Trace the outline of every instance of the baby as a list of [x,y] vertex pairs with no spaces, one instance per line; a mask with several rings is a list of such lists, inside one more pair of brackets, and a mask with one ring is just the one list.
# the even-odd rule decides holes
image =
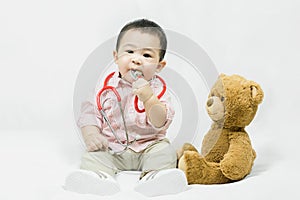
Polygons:
[[129,170],[142,171],[140,179],[134,190],[148,196],[154,196],[168,194],[174,194],[185,190],[187,185],[186,177],[182,171],[176,168],[177,157],[175,152],[165,135],[174,115],[168,92],[162,94],[163,86],[162,80],[156,76],[166,65],[164,58],[167,44],[166,36],[162,28],[151,20],[141,19],[126,24],[121,30],[117,39],[116,49],[113,53],[115,63],[118,67],[114,74],[105,79],[106,84],[115,87],[122,100],[118,105],[115,95],[111,90],[102,92],[98,103],[102,108],[101,112],[97,106],[96,98],[98,91],[93,98],[82,103],[81,114],[78,121],[87,150],[82,159],[80,169],[73,172],[66,178],[65,188],[71,191],[103,195],[111,195],[117,193],[120,189],[118,184],[114,177],[118,172]]

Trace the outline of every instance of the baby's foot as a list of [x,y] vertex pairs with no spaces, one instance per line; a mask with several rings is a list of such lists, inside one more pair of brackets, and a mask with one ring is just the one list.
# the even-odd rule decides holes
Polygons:
[[74,192],[86,194],[107,195],[112,195],[120,191],[120,188],[118,184],[114,178],[108,174],[104,172],[100,172],[96,173],[91,171],[85,170],[75,170],[66,177],[65,182],[64,189]]
[[152,171],[148,173],[140,180],[135,188],[135,192],[136,191],[143,194],[147,196],[156,196],[161,195],[174,194],[182,192],[186,190],[187,188],[187,181],[185,175],[183,171],[178,169],[165,169],[167,170],[156,171]]

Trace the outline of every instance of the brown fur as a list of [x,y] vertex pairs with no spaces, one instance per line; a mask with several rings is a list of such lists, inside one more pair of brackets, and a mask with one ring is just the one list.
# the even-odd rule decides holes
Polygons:
[[[259,85],[240,76],[236,75],[229,76],[221,74],[215,84],[212,88],[208,98],[219,98],[221,103],[218,108],[225,108],[221,109],[209,110],[215,101],[211,101],[207,105],[208,112],[210,116],[214,121],[211,128],[205,136],[202,142],[201,154],[197,152],[197,149],[190,144],[185,144],[179,151],[178,156],[179,160],[178,167],[184,171],[187,177],[189,184],[215,184],[226,183],[241,180],[250,173],[253,165],[256,154],[252,147],[248,133],[244,130],[245,126],[249,125],[253,119],[257,111],[258,105],[262,102],[263,96],[263,92]],[[212,118],[216,112],[222,112],[222,118]]]

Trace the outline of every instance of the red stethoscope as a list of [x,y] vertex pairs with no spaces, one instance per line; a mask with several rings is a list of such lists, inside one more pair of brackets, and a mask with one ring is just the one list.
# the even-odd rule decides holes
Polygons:
[[[103,118],[109,127],[111,131],[115,137],[117,142],[122,146],[123,146],[123,150],[122,150],[118,152],[113,152],[110,148],[110,152],[113,154],[120,154],[126,151],[130,145],[136,141],[138,137],[135,137],[135,139],[131,141],[129,139],[129,135],[124,115],[124,112],[121,106],[121,97],[117,91],[115,87],[111,86],[108,85],[109,80],[111,79],[114,74],[114,72],[110,74],[105,78],[105,79],[103,88],[99,91],[96,98],[97,104],[97,106]],[[117,99],[118,107],[119,107],[123,123],[124,131],[125,129],[126,142],[123,142],[119,136],[117,135],[110,122],[105,112],[102,107],[104,106],[102,105],[101,104],[101,97],[102,93],[107,90],[111,90],[115,95]],[[159,95],[157,96],[159,100],[162,96],[163,96],[166,91],[166,84],[164,80],[160,77],[156,76],[162,83],[163,84],[163,88]],[[139,109],[138,104],[138,100],[137,96],[135,96],[134,105],[135,108],[138,113],[142,113],[145,112],[145,109]]]
[[[97,102],[97,106],[99,110],[102,110],[101,100],[101,96],[104,91],[109,90],[110,90],[116,95],[118,103],[119,102],[121,102],[121,98],[119,94],[116,89],[112,86],[109,86],[108,83],[110,79],[111,79],[115,72],[112,72],[106,77],[104,81],[104,85],[102,89],[98,92],[96,100]],[[166,90],[166,84],[165,82],[160,76],[156,75],[156,76],[161,82],[163,86],[163,88],[162,90],[157,97],[159,99],[165,94]],[[145,112],[145,109],[140,109],[138,106],[138,98],[139,97],[135,96],[134,103],[135,110],[139,113],[141,113]]]

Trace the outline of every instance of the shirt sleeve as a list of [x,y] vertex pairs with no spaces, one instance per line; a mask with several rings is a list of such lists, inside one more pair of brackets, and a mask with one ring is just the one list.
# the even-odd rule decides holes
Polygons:
[[101,131],[102,129],[102,118],[99,116],[101,115],[96,105],[94,104],[96,103],[95,100],[94,95],[89,95],[89,96],[86,100],[82,102],[81,107],[81,111],[79,117],[77,121],[77,125],[80,129],[81,128],[85,126],[92,125],[97,126]]

